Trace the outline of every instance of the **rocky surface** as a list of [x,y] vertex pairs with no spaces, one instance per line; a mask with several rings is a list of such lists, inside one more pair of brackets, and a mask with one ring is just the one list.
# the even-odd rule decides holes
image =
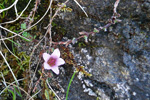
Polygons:
[[[89,38],[89,43],[86,44],[86,47],[80,47],[76,44],[71,46],[70,48],[73,53],[75,57],[76,62],[80,65],[85,65],[85,70],[91,73],[93,77],[86,77],[80,73],[76,77],[73,82],[71,86],[72,86],[69,96],[69,100],[94,100],[98,97],[101,100],[150,100],[150,34],[150,23],[149,25],[150,19],[150,0],[121,0],[117,9],[118,13],[121,14],[121,18],[122,22],[111,26],[106,32],[102,31],[98,33],[94,36]],[[59,16],[60,20],[55,21],[65,28],[67,32],[66,37],[71,38],[79,36],[79,31],[92,31],[94,27],[99,27],[105,25],[108,19],[112,17],[113,11],[113,6],[116,0],[85,0],[87,1],[82,0],[78,0],[79,2],[84,8],[89,16],[87,19],[84,14],[78,6],[72,0],[68,5],[74,10],[70,13],[61,13]],[[67,76],[63,75],[59,77],[60,83],[65,90],[67,86],[66,81],[68,83],[71,76],[72,72]]]
[[[100,98],[97,100],[150,100],[150,0],[120,0],[117,10],[121,17],[122,22],[118,23],[109,27],[107,32],[101,31],[93,36],[89,37],[87,44],[82,39],[77,43],[73,45],[69,45],[70,51],[74,54],[75,60],[78,63],[76,64],[85,66],[86,71],[92,74],[92,77],[86,77],[80,73],[76,75],[71,85],[69,96],[68,100],[96,100],[96,98]],[[112,17],[113,11],[113,6],[116,0],[77,0],[84,8],[87,13],[90,17],[86,17],[82,11],[76,4],[73,0],[66,5],[74,10],[71,12],[61,12],[55,21],[55,23],[63,28],[66,32],[64,40],[71,39],[79,36],[78,32],[85,31],[89,32],[94,30],[93,29],[107,24],[107,20]],[[62,100],[65,100],[65,96],[67,89],[68,84],[73,73],[74,69],[73,67],[68,65],[64,65],[63,67],[60,67],[60,76],[55,76],[52,80],[54,83],[55,81],[59,84],[60,88],[56,88],[56,84],[53,84],[50,82],[51,85]],[[78,45],[81,41],[84,45]],[[31,42],[31,47],[33,45]],[[39,52],[34,55],[39,54]],[[33,66],[37,64],[34,63]],[[29,44],[22,45],[28,47],[25,45]],[[42,45],[39,46],[42,48]],[[27,50],[31,48],[27,48]]]

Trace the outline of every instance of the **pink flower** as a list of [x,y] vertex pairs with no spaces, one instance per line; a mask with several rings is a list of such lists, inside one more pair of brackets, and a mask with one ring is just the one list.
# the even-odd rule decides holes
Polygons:
[[58,66],[65,64],[65,61],[61,58],[60,57],[60,53],[59,49],[55,49],[53,53],[50,55],[47,53],[43,53],[43,58],[45,62],[44,63],[44,69],[51,70],[58,75],[59,74],[59,70]]

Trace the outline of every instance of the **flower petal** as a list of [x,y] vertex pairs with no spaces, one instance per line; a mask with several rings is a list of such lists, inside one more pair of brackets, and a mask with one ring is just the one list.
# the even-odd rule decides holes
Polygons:
[[58,48],[56,49],[55,49],[53,53],[52,52],[51,56],[59,58],[60,56],[60,52]]
[[59,73],[59,69],[57,65],[56,67],[52,67],[51,69],[54,73],[58,75]]
[[43,58],[45,62],[47,62],[51,56],[52,55],[50,55],[47,53],[43,53]]
[[53,68],[48,64],[49,63],[44,62],[44,69],[45,69],[49,70]]
[[58,58],[56,62],[56,65],[59,66],[65,64],[65,62],[62,58]]

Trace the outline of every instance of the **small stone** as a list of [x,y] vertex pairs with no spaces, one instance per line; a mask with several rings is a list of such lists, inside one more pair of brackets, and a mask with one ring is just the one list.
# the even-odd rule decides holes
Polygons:
[[133,92],[134,97],[136,94],[136,92]]

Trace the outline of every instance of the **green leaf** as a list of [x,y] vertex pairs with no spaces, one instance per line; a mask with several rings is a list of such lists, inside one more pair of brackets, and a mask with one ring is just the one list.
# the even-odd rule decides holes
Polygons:
[[77,38],[73,38],[72,41],[73,44],[77,43]]
[[[0,3],[0,9],[4,9],[5,7],[4,7],[4,2],[3,3]],[[0,14],[0,17],[3,18],[5,17],[5,12],[2,12],[2,15]],[[1,16],[2,16],[2,17]]]
[[78,71],[75,71],[72,76],[68,86],[66,96],[66,100],[68,100],[68,96],[70,87],[74,77],[77,72]]
[[34,38],[35,40],[36,36],[35,34],[33,38]]
[[94,28],[94,31],[92,32],[97,33],[100,31],[98,29]]
[[51,100],[49,98],[49,91],[45,89],[45,93],[44,94],[47,100]]
[[21,98],[22,96],[21,94],[20,91],[17,91],[19,90],[15,87],[14,88],[15,90],[19,95]]
[[28,32],[27,34],[27,32],[23,32],[22,35],[22,36],[27,37]]
[[107,29],[106,26],[105,28],[104,26],[103,29],[106,33]]
[[86,43],[88,42],[88,38],[85,34],[84,38]]
[[31,34],[30,36],[30,33],[26,32],[23,32],[22,36],[26,37],[26,38],[30,38],[30,40],[25,39],[25,38],[21,37],[22,39],[29,42],[32,41],[33,38]]
[[8,91],[12,93],[13,97],[13,100],[16,100],[16,95],[12,90],[8,89]]
[[8,40],[17,45],[20,47],[21,45],[10,39],[8,39]]
[[26,29],[26,23],[22,23],[24,24],[21,24],[21,29]]

